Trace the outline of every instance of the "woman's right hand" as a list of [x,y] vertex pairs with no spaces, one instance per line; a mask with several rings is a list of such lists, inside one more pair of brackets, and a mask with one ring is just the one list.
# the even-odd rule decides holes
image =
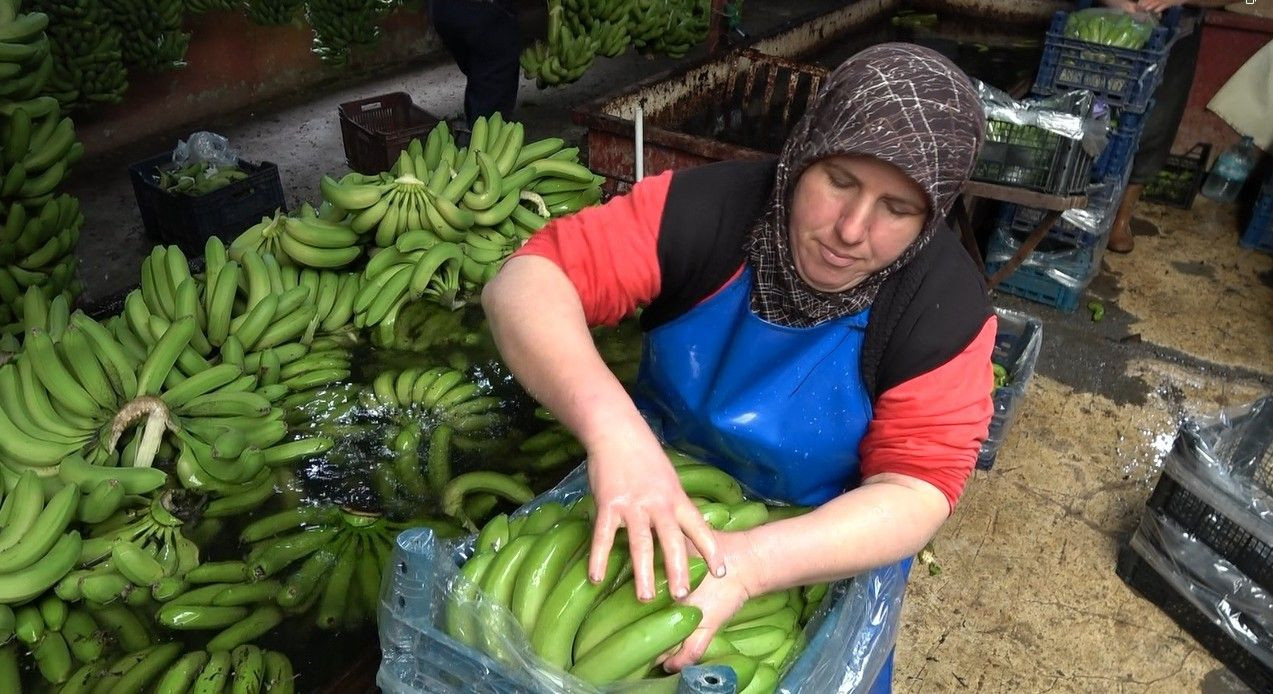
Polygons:
[[648,427],[635,428],[631,435],[596,445],[589,450],[588,467],[589,481],[596,503],[596,514],[588,574],[595,583],[605,575],[607,558],[619,528],[626,528],[638,600],[647,601],[654,597],[654,541],[655,535],[662,550],[669,589],[673,597],[679,600],[690,593],[688,561],[692,546],[704,559],[713,575],[724,576],[726,567],[712,531],[697,508],[684,492],[674,469],[658,441]]

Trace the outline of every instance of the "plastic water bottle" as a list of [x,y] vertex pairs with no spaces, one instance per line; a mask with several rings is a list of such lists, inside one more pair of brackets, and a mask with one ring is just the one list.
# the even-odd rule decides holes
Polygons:
[[1255,159],[1253,137],[1244,136],[1240,142],[1226,150],[1220,155],[1211,169],[1202,187],[1201,193],[1208,198],[1219,202],[1228,203],[1235,200],[1254,164]]

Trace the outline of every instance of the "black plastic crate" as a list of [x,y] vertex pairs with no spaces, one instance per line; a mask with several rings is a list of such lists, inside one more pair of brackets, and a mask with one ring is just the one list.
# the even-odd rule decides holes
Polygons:
[[1273,588],[1273,547],[1258,538],[1231,516],[1232,512],[1213,507],[1168,475],[1163,474],[1146,504],[1148,508],[1168,518],[1189,532],[1267,590]]
[[1141,198],[1147,202],[1166,205],[1186,210],[1190,210],[1201,187],[1212,147],[1210,143],[1197,143],[1184,154],[1173,154],[1169,155],[1162,169],[1145,187]]
[[1124,546],[1119,552],[1115,572],[1126,584],[1161,610],[1190,635],[1214,657],[1226,666],[1256,692],[1273,692],[1273,671],[1239,643],[1235,641],[1207,615],[1196,607],[1130,546]]
[[1003,365],[1008,373],[1008,384],[995,390],[993,395],[994,411],[989,427],[988,436],[981,446],[976,464],[978,469],[990,470],[996,461],[998,452],[1015,418],[1029,382],[1034,372],[1041,346],[1042,334],[1042,322],[1036,318],[1022,313],[996,308],[998,327],[992,357],[993,363]]
[[409,95],[403,92],[395,92],[339,104],[338,112],[347,163],[352,170],[371,175],[389,170],[412,139],[425,137],[441,120],[414,104]]
[[1163,24],[1154,30],[1144,49],[1134,50],[1087,42],[1065,36],[1068,12],[1056,12],[1047,33],[1034,89],[1037,93],[1048,94],[1084,88],[1101,97],[1111,106],[1132,112],[1143,113],[1149,108],[1155,90],[1162,79],[1168,43],[1179,15],[1178,8],[1172,8]]
[[1273,176],[1264,185],[1253,210],[1251,219],[1240,241],[1241,247],[1253,249],[1273,254]]
[[1082,148],[1080,142],[1037,127],[1001,121],[988,121],[985,141],[982,145],[971,177],[975,180],[1024,188],[1050,194],[1068,195],[1081,193],[1087,184],[1092,162],[1091,158]]
[[129,172],[145,231],[152,238],[167,244],[177,244],[188,257],[201,256],[207,239],[216,236],[229,243],[242,232],[277,210],[287,211],[278,168],[274,163],[264,161],[258,164],[240,160],[237,166],[249,176],[203,195],[193,196],[165,191],[158,184],[158,171],[173,160],[170,151],[128,167]]

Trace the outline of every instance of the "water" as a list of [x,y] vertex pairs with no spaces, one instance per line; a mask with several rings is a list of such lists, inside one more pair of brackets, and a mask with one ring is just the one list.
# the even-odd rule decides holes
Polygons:
[[1225,177],[1214,169],[1206,178],[1201,191],[1204,196],[1212,200],[1225,203],[1234,202],[1244,184],[1244,180],[1235,180]]

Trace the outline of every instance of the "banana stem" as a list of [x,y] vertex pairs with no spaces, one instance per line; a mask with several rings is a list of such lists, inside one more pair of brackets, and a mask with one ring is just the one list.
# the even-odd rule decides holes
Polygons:
[[141,441],[133,465],[137,467],[150,467],[161,444],[164,432],[173,429],[171,413],[165,402],[154,396],[140,396],[122,407],[112,420],[106,450],[114,451],[124,431],[141,418],[147,418]]
[[520,192],[519,199],[525,201],[529,201],[535,204],[537,209],[539,216],[546,218],[551,215],[542,197],[538,194],[531,191],[524,190]]

